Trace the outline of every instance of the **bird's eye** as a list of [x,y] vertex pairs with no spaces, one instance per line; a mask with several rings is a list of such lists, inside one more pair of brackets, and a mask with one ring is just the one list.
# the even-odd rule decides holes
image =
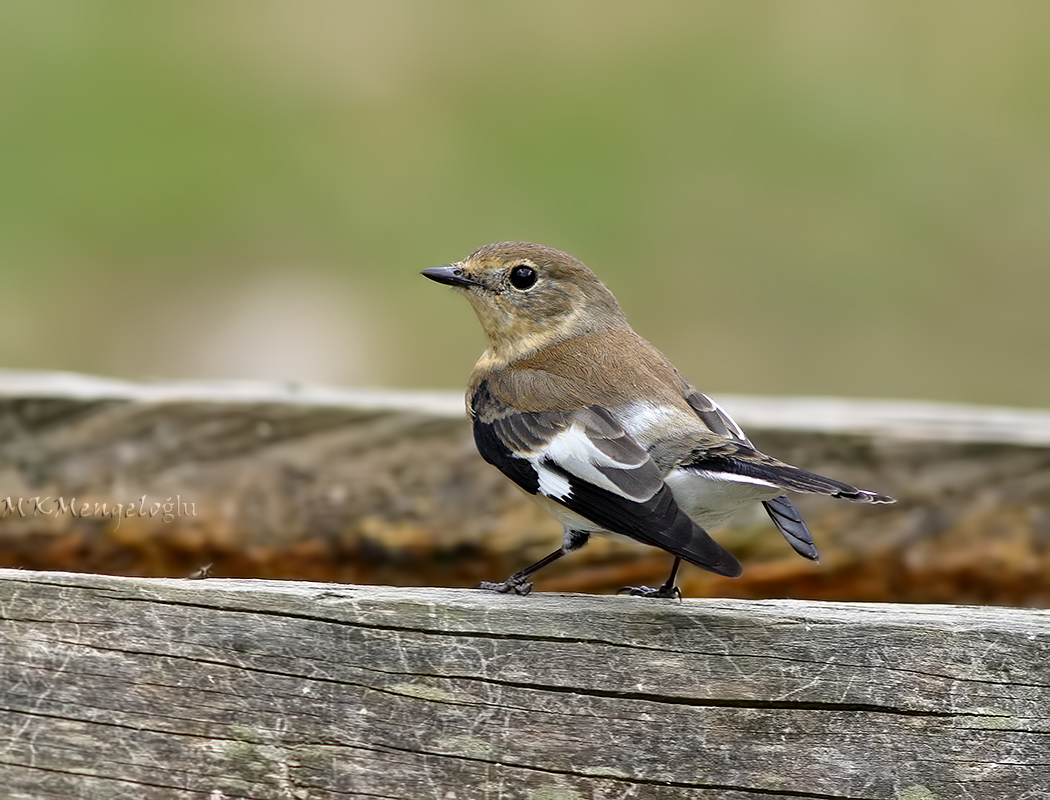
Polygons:
[[524,291],[530,288],[536,283],[537,275],[536,271],[531,267],[524,265],[518,265],[513,268],[510,273],[510,282],[514,288]]

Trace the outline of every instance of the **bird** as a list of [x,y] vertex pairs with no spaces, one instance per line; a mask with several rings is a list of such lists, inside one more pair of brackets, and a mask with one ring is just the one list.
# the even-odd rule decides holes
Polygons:
[[795,467],[758,451],[726,411],[687,381],[665,356],[632,329],[613,294],[583,262],[552,247],[526,242],[500,242],[483,246],[459,262],[422,270],[421,275],[464,294],[476,313],[488,342],[468,381],[466,405],[479,455],[533,498],[565,528],[561,548],[499,582],[481,582],[477,588],[522,595],[530,593],[534,573],[585,545],[592,535],[613,535],[665,550],[674,557],[669,577],[660,587],[625,587],[620,591],[641,597],[682,598],[676,579],[682,560],[720,575],[737,578],[743,570],[738,559],[708,534],[742,508],[759,501],[790,546],[801,556],[816,561],[819,553],[810,532],[785,491],[824,495],[862,503],[892,503],[890,497]]

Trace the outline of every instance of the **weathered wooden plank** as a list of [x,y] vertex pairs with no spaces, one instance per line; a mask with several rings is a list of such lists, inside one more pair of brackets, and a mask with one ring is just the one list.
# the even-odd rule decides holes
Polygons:
[[1004,608],[722,600],[651,601],[639,598],[536,594],[522,598],[467,591],[235,580],[158,580],[4,570],[0,574],[0,782],[9,797],[150,798],[154,797],[247,798],[736,798],[1047,798],[1050,790],[1050,612]]
[[[146,575],[185,575],[212,561],[216,575],[308,578],[369,583],[463,585],[500,578],[555,548],[561,529],[475,452],[458,392],[369,392],[246,383],[133,383],[72,375],[0,372],[0,565]],[[719,397],[762,448],[788,461],[899,497],[897,506],[870,507],[805,496],[798,499],[824,557],[818,566],[800,559],[782,541],[758,506],[715,534],[744,562],[744,575],[736,582],[687,567],[680,578],[686,594],[981,602],[1050,607],[1050,413],[930,404],[814,399]],[[540,574],[539,587],[601,592],[664,579],[668,565],[665,553],[628,544],[597,541]],[[30,513],[32,497],[95,504],[135,506],[133,517]],[[193,506],[193,514],[149,515],[148,508],[168,499]],[[26,516],[4,509],[5,498],[25,498]]]

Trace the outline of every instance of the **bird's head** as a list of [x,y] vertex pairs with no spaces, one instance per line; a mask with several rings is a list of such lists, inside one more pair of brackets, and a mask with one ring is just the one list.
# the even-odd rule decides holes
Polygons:
[[463,260],[452,265],[427,269],[421,274],[435,281],[452,286],[465,295],[475,310],[493,351],[505,358],[518,357],[551,343],[576,336],[624,326],[626,322],[615,298],[587,266],[568,254],[542,245],[518,242],[505,242],[485,245]]

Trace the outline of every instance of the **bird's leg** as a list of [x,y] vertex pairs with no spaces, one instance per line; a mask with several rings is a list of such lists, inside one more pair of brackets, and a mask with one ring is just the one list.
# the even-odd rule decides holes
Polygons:
[[656,589],[644,586],[638,587],[631,587],[629,586],[621,588],[618,593],[627,593],[633,596],[664,598],[670,598],[677,597],[680,601],[682,597],[681,591],[676,585],[676,577],[681,561],[680,557],[676,557],[673,564],[670,575],[663,585]]
[[532,591],[532,583],[527,581],[530,576],[544,567],[552,563],[564,555],[566,551],[563,547],[537,562],[517,572],[501,583],[491,582],[481,582],[475,588],[504,593],[512,593],[520,595],[526,595]]

